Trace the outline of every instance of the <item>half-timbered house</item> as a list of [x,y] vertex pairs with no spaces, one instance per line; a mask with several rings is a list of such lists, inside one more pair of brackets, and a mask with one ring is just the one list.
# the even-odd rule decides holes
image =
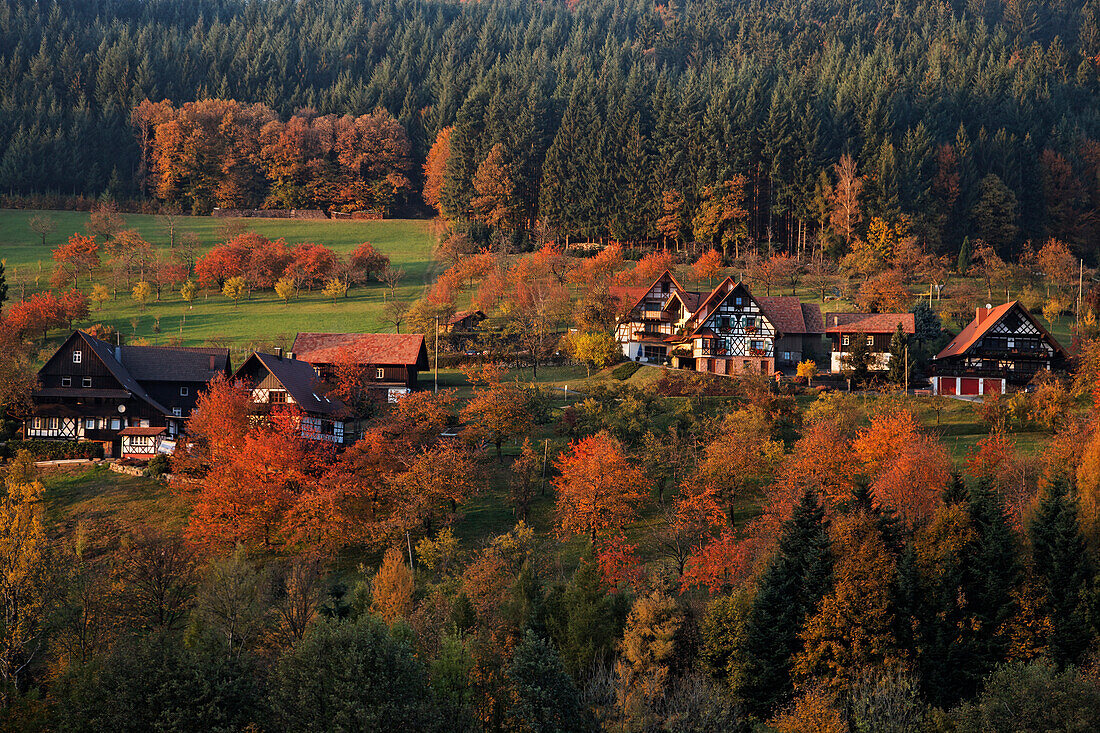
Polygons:
[[234,380],[246,384],[251,392],[252,413],[259,419],[278,417],[294,421],[303,438],[344,445],[352,444],[358,437],[360,424],[342,401],[328,394],[328,387],[312,364],[281,353],[271,354],[254,352],[243,362],[234,375]]
[[677,368],[722,374],[753,373],[774,373],[779,366],[795,363],[818,350],[821,340],[821,317],[816,305],[802,303],[795,297],[755,298],[745,285],[728,278],[707,294],[685,290],[667,270],[648,288],[630,294],[637,299],[617,325],[617,337],[627,357],[641,362],[664,364]]
[[942,395],[980,395],[1009,392],[1023,387],[1042,371],[1060,370],[1065,367],[1068,353],[1024,306],[1016,300],[998,306],[978,308],[974,319],[933,359],[931,380],[934,393]]
[[39,371],[37,387],[32,394],[33,410],[24,425],[24,436],[29,439],[94,441],[103,444],[106,456],[119,456],[122,446],[121,432],[128,428],[165,428],[166,441],[180,433],[195,404],[198,393],[218,374],[228,375],[230,370],[229,349],[111,345],[81,331],[74,331]]

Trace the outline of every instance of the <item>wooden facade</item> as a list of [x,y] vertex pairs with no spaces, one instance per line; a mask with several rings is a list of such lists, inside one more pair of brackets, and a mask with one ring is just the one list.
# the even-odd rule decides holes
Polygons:
[[92,441],[103,444],[106,456],[118,456],[122,449],[120,433],[128,428],[164,428],[167,435],[180,434],[200,392],[212,374],[228,372],[228,351],[134,347],[108,344],[78,330],[68,338],[39,371],[37,386],[32,396],[33,411],[24,424],[24,436],[29,439]]
[[307,362],[295,359],[288,355],[255,352],[240,366],[233,378],[248,384],[251,390],[252,411],[256,420],[267,420],[277,416],[282,419],[292,420],[302,438],[341,445],[349,445],[358,439],[362,424],[339,399],[327,395],[329,388],[316,367]]
[[1065,369],[1068,353],[1019,301],[1011,301],[995,308],[978,308],[974,320],[933,359],[931,380],[934,393],[949,396],[975,396],[1019,390],[1041,372]]

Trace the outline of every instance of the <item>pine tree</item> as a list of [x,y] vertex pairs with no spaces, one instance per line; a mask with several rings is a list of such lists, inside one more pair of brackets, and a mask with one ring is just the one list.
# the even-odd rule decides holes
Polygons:
[[4,262],[0,260],[0,312],[2,312],[4,304],[6,300],[8,290],[8,286],[6,281],[5,266]]
[[958,255],[956,267],[956,272],[961,275],[965,275],[969,270],[971,262],[971,251],[969,237],[964,237]]
[[1050,641],[1050,653],[1053,660],[1059,667],[1076,664],[1088,647],[1091,637],[1088,621],[1087,600],[1090,596],[1093,575],[1085,540],[1078,523],[1076,498],[1070,495],[1064,481],[1053,481],[1048,488],[1029,528],[1035,572],[1045,594],[1047,609],[1054,626]]
[[794,656],[803,648],[799,635],[805,622],[829,589],[833,561],[824,511],[814,493],[806,492],[791,518],[784,525],[777,553],[762,577],[746,624],[743,652],[743,666],[737,692],[744,705],[752,713],[763,716],[789,700],[793,692],[791,677]]
[[903,385],[908,382],[910,367],[909,356],[907,346],[908,338],[900,322],[895,332],[892,336],[890,344],[890,360],[888,366],[888,377],[893,384]]
[[580,693],[567,673],[561,660],[553,646],[528,630],[516,648],[511,660],[503,672],[511,694],[512,703],[506,713],[507,729],[521,731],[553,731],[582,733],[592,729],[593,721],[589,720],[582,703]]

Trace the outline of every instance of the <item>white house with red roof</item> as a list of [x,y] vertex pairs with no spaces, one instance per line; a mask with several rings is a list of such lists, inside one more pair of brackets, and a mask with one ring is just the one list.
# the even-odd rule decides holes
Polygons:
[[989,306],[977,308],[975,317],[933,360],[931,381],[934,394],[949,396],[972,396],[1009,392],[1024,386],[1042,371],[1055,371],[1064,368],[1069,355],[1057,341],[1020,302],[1011,301],[996,307]]
[[616,294],[632,305],[627,308],[615,331],[625,356],[632,360],[718,374],[757,373],[774,373],[779,366],[797,363],[821,343],[821,316],[816,306],[802,303],[795,297],[755,298],[745,285],[728,278],[708,293],[692,292],[681,286],[667,270],[649,288],[621,290]]
[[825,317],[825,333],[831,343],[831,371],[840,372],[844,367],[844,355],[851,350],[855,339],[863,339],[870,348],[873,356],[870,368],[877,371],[882,371],[888,368],[891,356],[890,349],[891,340],[899,325],[907,336],[916,333],[914,313],[827,313]]

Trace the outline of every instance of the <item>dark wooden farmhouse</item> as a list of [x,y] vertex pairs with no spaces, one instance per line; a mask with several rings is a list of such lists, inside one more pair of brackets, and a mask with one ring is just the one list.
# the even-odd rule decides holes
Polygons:
[[165,428],[164,438],[156,444],[158,448],[180,433],[195,404],[199,392],[218,374],[229,376],[231,366],[228,349],[112,345],[81,331],[74,331],[39,371],[37,387],[33,394],[33,412],[24,425],[25,438],[31,439],[96,441],[103,444],[106,455],[118,457],[122,450],[121,432],[128,428]]
[[968,396],[1010,392],[1021,388],[1033,379],[1038,372],[1065,368],[1068,353],[1019,301],[1011,301],[994,308],[984,307],[976,309],[976,317],[933,359],[931,380],[934,394]]
[[467,332],[475,330],[481,323],[487,319],[486,314],[480,310],[468,310],[458,312],[445,323],[445,332]]
[[294,420],[303,438],[346,445],[354,442],[358,436],[359,424],[344,403],[334,396],[327,395],[328,387],[312,364],[281,353],[271,354],[254,352],[241,365],[232,378],[247,385],[251,391],[253,413],[258,417],[281,416]]
[[298,333],[292,352],[296,358],[313,365],[320,376],[327,381],[334,381],[337,370],[354,368],[363,385],[376,401],[393,402],[418,387],[418,372],[428,369],[428,359],[423,336],[419,334],[305,333]]
[[890,360],[890,342],[899,325],[907,335],[915,334],[915,316],[911,313],[830,313],[825,315],[825,332],[831,343],[831,371],[840,373],[844,368],[844,354],[850,350],[855,338],[865,339],[871,350],[873,357],[870,368],[875,371],[883,371],[888,368]]

